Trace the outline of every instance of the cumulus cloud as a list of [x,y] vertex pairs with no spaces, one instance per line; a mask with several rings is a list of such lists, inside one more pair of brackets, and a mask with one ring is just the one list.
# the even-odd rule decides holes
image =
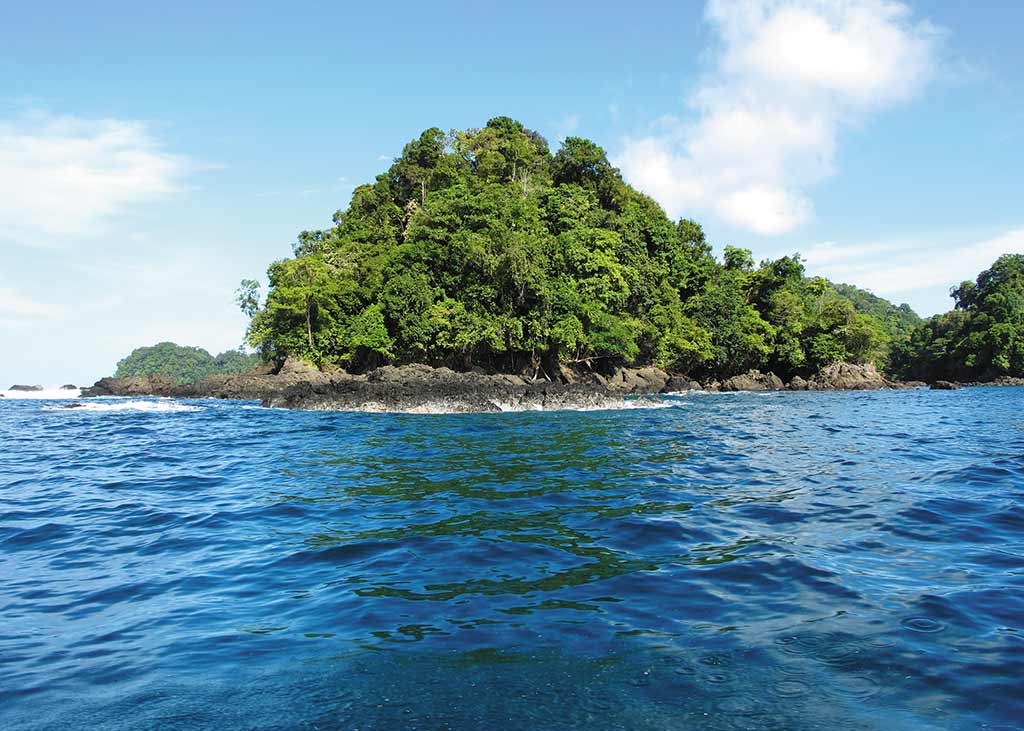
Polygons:
[[632,184],[656,198],[674,216],[706,211],[735,226],[764,235],[777,235],[793,230],[814,213],[807,189],[833,174],[838,137],[843,128],[862,123],[871,113],[914,97],[929,81],[935,72],[938,31],[928,23],[916,21],[904,4],[887,0],[708,0],[704,15],[718,37],[713,67],[688,99],[689,116],[662,118],[650,135],[625,139],[616,161]]
[[0,234],[19,243],[47,247],[57,246],[63,237],[100,234],[110,219],[131,210],[134,206],[174,193],[190,165],[184,158],[165,152],[143,123],[114,119],[89,119],[36,112],[9,120],[0,120]]

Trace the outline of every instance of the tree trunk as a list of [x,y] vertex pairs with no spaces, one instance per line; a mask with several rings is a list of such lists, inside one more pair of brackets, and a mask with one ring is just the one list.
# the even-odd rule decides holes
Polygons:
[[313,353],[314,347],[311,323],[311,304],[307,299],[306,314],[306,321],[308,342],[311,356]]

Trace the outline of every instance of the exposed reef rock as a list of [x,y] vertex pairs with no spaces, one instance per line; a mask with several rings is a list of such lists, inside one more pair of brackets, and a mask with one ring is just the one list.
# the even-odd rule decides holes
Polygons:
[[807,380],[798,377],[793,379],[789,385],[790,390],[875,390],[895,388],[903,388],[904,384],[887,380],[877,369],[873,364],[855,364],[839,362],[827,366]]
[[958,390],[962,388],[961,384],[944,380],[940,380],[931,384],[930,388],[934,390]]
[[[720,391],[782,391],[869,390],[922,387],[927,384],[888,381],[872,364],[834,363],[809,378],[796,377],[787,385],[775,374],[756,371],[700,384],[684,374],[671,374],[654,367],[609,369],[602,373],[585,368],[560,367],[552,380],[516,374],[487,373],[480,369],[462,372],[420,364],[381,367],[358,375],[339,370],[324,372],[296,359],[288,359],[278,367],[262,366],[240,376],[212,376],[193,384],[181,384],[166,376],[105,378],[81,392],[83,396],[149,396],[256,400],[268,407],[301,409],[424,412],[480,412],[514,410],[576,408],[602,408],[620,406],[628,399],[695,390]],[[1024,385],[1024,379],[1001,379],[997,385]],[[937,383],[932,388],[947,388]]]
[[16,384],[11,386],[8,390],[12,391],[27,392],[39,392],[44,390],[44,387],[40,385],[30,385]]
[[608,407],[622,404],[625,390],[616,393],[596,381],[570,383],[528,380],[520,376],[502,374],[458,373],[449,369],[417,365],[399,367],[385,366],[363,375],[332,374],[325,380],[302,382],[263,400],[263,406],[317,410],[399,411],[408,412],[492,412],[513,410]]
[[734,376],[725,380],[720,385],[720,390],[732,392],[737,391],[752,391],[783,390],[785,386],[782,380],[776,375],[772,373],[764,374],[757,370],[751,370],[745,374]]

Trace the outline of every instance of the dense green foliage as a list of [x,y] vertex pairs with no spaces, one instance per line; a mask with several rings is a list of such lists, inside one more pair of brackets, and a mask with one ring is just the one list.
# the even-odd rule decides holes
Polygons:
[[163,342],[153,346],[138,348],[117,364],[115,377],[161,375],[173,377],[182,383],[192,383],[212,375],[232,375],[246,372],[259,364],[259,356],[254,354],[246,354],[238,350],[230,350],[215,356],[203,349],[194,347],[180,346],[170,342]]
[[1002,376],[1024,377],[1024,254],[1008,254],[1001,257],[973,281],[965,281],[951,292],[956,307],[953,311],[927,319],[910,333],[909,341],[894,354],[894,367],[904,377],[931,381],[938,379],[967,381],[974,380],[989,380]]
[[908,304],[895,305],[891,302],[850,284],[831,284],[836,292],[841,296],[851,301],[857,311],[871,315],[880,321],[889,335],[895,343],[903,342],[909,337],[911,332],[922,322],[921,317],[914,312]]
[[385,362],[424,362],[462,368],[479,365],[500,370],[552,374],[559,363],[585,363],[596,367],[639,362],[701,375],[727,376],[754,368],[769,368],[784,377],[809,373],[835,360],[886,362],[891,342],[902,335],[909,312],[854,288],[838,288],[821,279],[808,279],[796,254],[755,266],[749,251],[726,246],[722,262],[716,260],[700,226],[690,220],[671,221],[655,201],[626,185],[601,148],[587,140],[569,137],[555,155],[541,136],[509,118],[498,117],[481,129],[445,133],[431,128],[409,143],[387,171],[354,191],[349,208],[335,214],[332,229],[301,233],[292,257],[271,264],[266,304],[259,306],[258,283],[246,279],[238,293],[239,306],[252,318],[247,339],[270,361],[294,355],[324,367],[336,365],[359,369]]

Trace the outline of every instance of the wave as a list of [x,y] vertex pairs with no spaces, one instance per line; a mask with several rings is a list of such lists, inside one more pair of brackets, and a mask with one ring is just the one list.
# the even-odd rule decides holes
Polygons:
[[6,399],[19,400],[63,400],[80,398],[81,389],[77,388],[73,389],[64,389],[53,387],[38,391],[0,390],[0,396]]
[[[680,407],[688,402],[678,398],[667,398],[658,396],[621,400],[610,400],[598,403],[559,403],[547,406],[534,402],[508,402],[493,400],[486,402],[490,409],[460,401],[430,401],[401,408],[396,408],[376,401],[367,401],[358,405],[326,408],[296,409],[296,411],[314,411],[385,414],[423,415],[482,414],[503,414],[541,412],[592,412],[643,409],[660,409]],[[245,408],[264,410],[275,407],[247,406]]]
[[203,407],[167,400],[135,400],[125,401],[95,400],[77,403],[72,406],[47,406],[42,409],[46,411],[56,411],[79,412],[83,411],[96,412],[135,412],[158,413],[171,413],[201,411]]

